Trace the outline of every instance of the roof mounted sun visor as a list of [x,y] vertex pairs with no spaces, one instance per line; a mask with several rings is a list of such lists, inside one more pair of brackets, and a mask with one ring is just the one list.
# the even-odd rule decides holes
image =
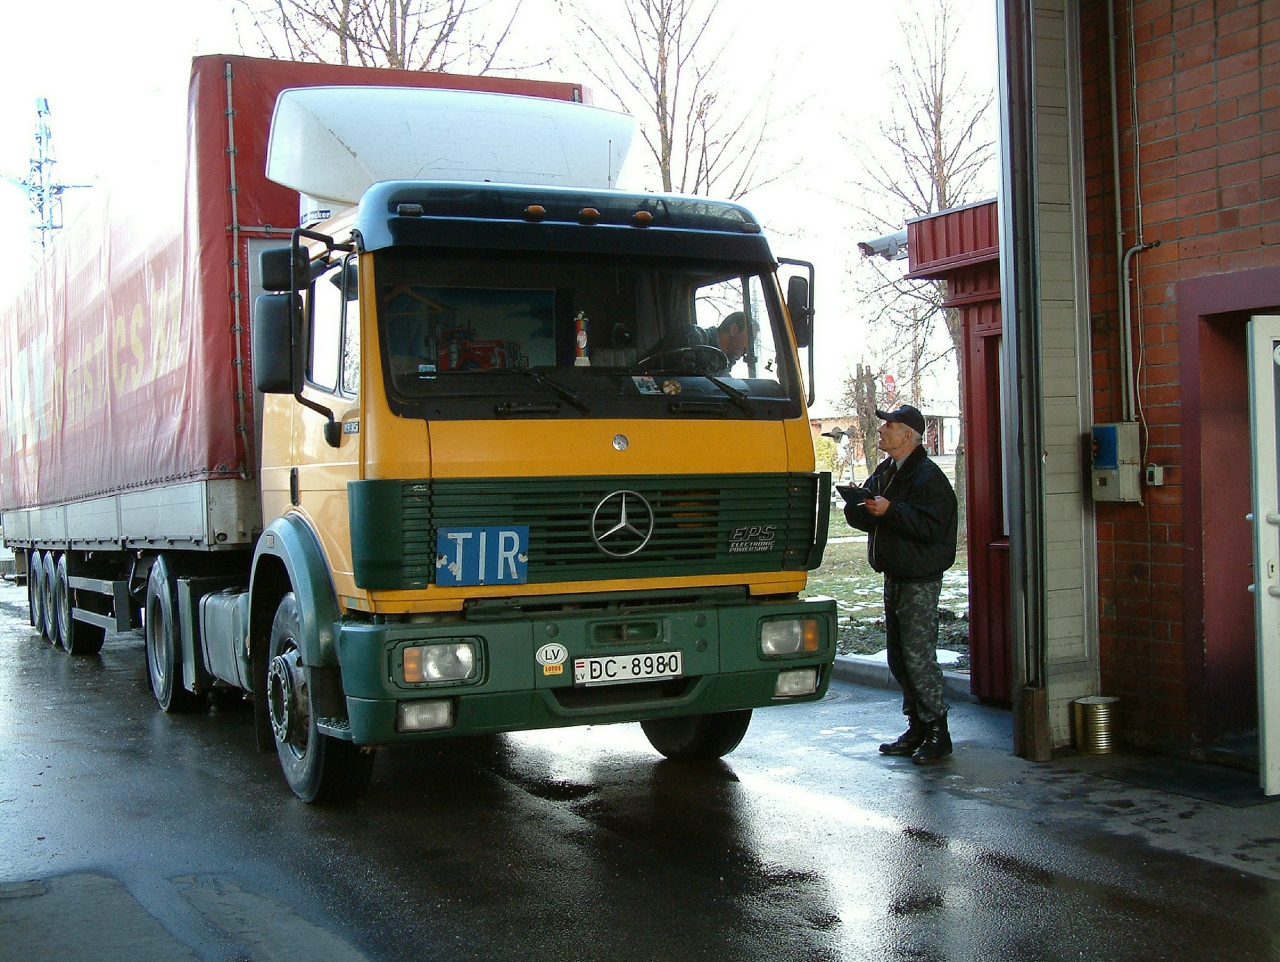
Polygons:
[[470,181],[572,187],[615,188],[635,134],[636,122],[631,116],[578,103],[515,95],[426,88],[351,86],[288,88],[278,95],[271,123],[266,170],[266,178],[301,193],[301,224],[315,224],[357,204],[369,185],[386,180]]

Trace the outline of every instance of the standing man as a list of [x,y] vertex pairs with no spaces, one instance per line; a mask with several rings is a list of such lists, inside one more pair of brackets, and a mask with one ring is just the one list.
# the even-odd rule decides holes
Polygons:
[[921,445],[926,422],[918,408],[905,404],[891,412],[875,411],[883,422],[878,431],[879,449],[888,455],[867,481],[868,499],[846,503],[845,516],[851,526],[868,532],[868,554],[871,567],[884,575],[884,602],[889,669],[903,690],[903,709],[910,726],[896,741],[879,745],[881,754],[911,758],[920,765],[946,758],[952,751],[941,670],[937,662],[938,608],[942,574],[954,564],[957,547],[958,507],[951,483]]

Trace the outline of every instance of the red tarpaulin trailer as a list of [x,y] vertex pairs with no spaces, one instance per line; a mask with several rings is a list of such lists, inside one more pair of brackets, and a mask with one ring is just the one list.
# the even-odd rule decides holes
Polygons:
[[[189,481],[253,479],[257,464],[250,352],[251,244],[283,240],[298,222],[299,194],[266,179],[264,169],[272,113],[279,91],[293,87],[363,85],[466,89],[582,102],[581,85],[209,55],[193,60],[189,97],[185,199],[160,193],[126,203],[116,196],[100,197],[88,213],[65,231],[24,291],[5,311],[2,336],[4,419],[0,500],[6,510],[62,504]],[[170,221],[169,229],[142,235],[136,203],[159,206],[144,219]]]

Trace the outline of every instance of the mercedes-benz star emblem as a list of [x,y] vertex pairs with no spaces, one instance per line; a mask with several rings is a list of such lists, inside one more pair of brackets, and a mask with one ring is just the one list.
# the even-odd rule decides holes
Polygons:
[[597,505],[592,515],[591,532],[594,543],[601,552],[612,557],[623,558],[631,556],[643,549],[653,535],[655,519],[652,508],[647,500],[639,493],[631,490],[619,490],[606,495]]

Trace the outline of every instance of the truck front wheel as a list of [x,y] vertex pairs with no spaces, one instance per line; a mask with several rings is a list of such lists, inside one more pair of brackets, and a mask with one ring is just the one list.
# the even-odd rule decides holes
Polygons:
[[283,773],[292,791],[307,803],[339,802],[359,797],[367,786],[372,771],[373,755],[362,751],[353,744],[319,732],[312,697],[309,667],[304,663],[300,642],[301,624],[295,595],[290,591],[281,601],[273,621],[269,644],[267,674],[267,696],[269,716]]
[[718,713],[649,720],[641,723],[642,729],[653,747],[665,757],[675,760],[695,760],[716,759],[730,753],[739,745],[750,724],[752,711],[748,709]]
[[165,559],[159,556],[153,563],[148,577],[145,612],[145,648],[149,685],[161,709],[167,713],[178,713],[193,710],[197,701],[196,696],[185,689],[181,680],[182,668],[177,619],[176,586],[168,571]]

